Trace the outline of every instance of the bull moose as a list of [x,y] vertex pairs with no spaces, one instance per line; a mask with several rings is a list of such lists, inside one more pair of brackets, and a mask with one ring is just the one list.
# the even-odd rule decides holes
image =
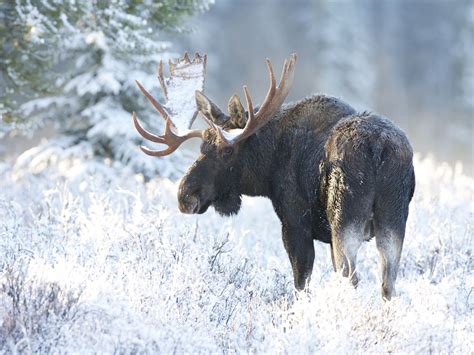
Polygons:
[[[415,185],[412,148],[404,132],[388,119],[372,113],[359,113],[340,99],[324,95],[313,95],[296,102],[282,105],[293,83],[296,54],[291,54],[284,64],[280,80],[277,86],[271,62],[267,59],[270,86],[262,105],[254,108],[248,88],[243,87],[247,106],[245,110],[236,94],[229,99],[227,115],[199,90],[194,91],[195,111],[201,114],[210,128],[203,130],[188,130],[180,133],[172,119],[177,113],[167,105],[163,105],[153,98],[137,80],[139,88],[166,121],[164,135],[154,135],[142,127],[134,112],[133,121],[138,132],[150,141],[167,145],[167,149],[159,151],[141,147],[146,154],[159,157],[173,153],[183,141],[194,137],[203,139],[199,156],[180,182],[178,194],[179,208],[182,213],[203,214],[211,205],[219,214],[228,216],[239,212],[242,195],[268,197],[281,222],[283,242],[291,263],[296,290],[303,290],[309,281],[314,261],[314,239],[330,244],[333,268],[350,279],[353,285],[357,286],[356,257],[361,243],[375,237],[379,253],[382,283],[381,291],[383,300],[390,300],[393,294],[405,232],[406,223]],[[166,98],[171,102],[169,86],[180,74],[183,81],[197,75],[203,84],[206,58],[197,54],[191,60],[187,54],[176,63],[170,62],[171,77],[167,82],[163,77],[163,65],[160,63],[159,79]],[[184,73],[178,73],[176,68],[181,68]]]

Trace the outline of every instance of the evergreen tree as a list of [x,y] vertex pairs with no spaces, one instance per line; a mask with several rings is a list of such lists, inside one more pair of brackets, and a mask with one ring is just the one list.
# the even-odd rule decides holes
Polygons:
[[156,66],[160,59],[172,56],[169,52],[170,43],[161,39],[160,34],[165,31],[184,32],[183,21],[193,14],[207,10],[213,0],[168,0],[164,1],[142,0],[89,1],[20,0],[2,3],[0,10],[0,76],[2,80],[0,106],[3,121],[0,125],[0,135],[13,131],[30,132],[52,121],[61,134],[61,138],[53,143],[64,150],[81,144],[88,155],[104,156],[129,164],[136,170],[153,174],[158,170],[156,161],[144,157],[135,147],[139,139],[131,124],[130,111],[136,111],[146,119],[149,107],[133,82],[137,78],[148,88],[157,87]]

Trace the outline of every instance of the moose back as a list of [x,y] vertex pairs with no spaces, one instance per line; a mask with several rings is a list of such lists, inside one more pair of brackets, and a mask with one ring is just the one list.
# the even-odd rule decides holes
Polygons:
[[[293,103],[282,105],[293,82],[296,55],[292,54],[285,62],[278,86],[269,59],[267,64],[271,85],[262,104],[254,109],[248,87],[243,87],[247,105],[245,110],[236,94],[229,99],[227,115],[198,89],[189,100],[195,100],[197,109],[210,127],[205,130],[188,130],[180,133],[171,117],[179,114],[156,100],[137,82],[140,89],[166,121],[164,135],[155,135],[142,128],[134,112],[133,119],[136,129],[145,139],[168,146],[164,151],[157,151],[141,146],[146,155],[161,156],[172,153],[185,140],[195,137],[202,139],[201,154],[182,179],[179,188],[178,197],[180,212],[202,214],[211,206],[222,215],[237,214],[240,208],[242,195],[266,197],[270,199],[282,225],[283,242],[292,266],[295,286],[298,290],[304,289],[309,281],[314,261],[314,239],[330,244],[333,267],[357,286],[356,257],[361,243],[375,237],[381,271],[383,299],[389,300],[392,296],[401,254],[409,208],[415,185],[412,148],[405,134],[389,120],[376,114],[356,112],[351,106],[336,98],[323,95],[314,95]],[[166,81],[160,64],[159,79],[166,98],[170,101],[168,83],[172,83],[177,69],[201,74],[193,77],[204,78],[206,57],[196,54],[192,60],[186,55],[177,62],[170,64],[171,77]]]

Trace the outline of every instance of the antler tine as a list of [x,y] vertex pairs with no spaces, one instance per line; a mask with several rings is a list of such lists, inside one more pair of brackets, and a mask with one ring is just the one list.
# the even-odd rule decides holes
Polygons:
[[202,138],[202,130],[193,130],[189,132],[183,136],[179,136],[173,133],[172,126],[173,124],[169,118],[166,119],[164,134],[162,136],[158,136],[151,133],[144,129],[139,122],[135,113],[133,111],[132,116],[136,130],[145,138],[151,141],[167,145],[169,147],[164,150],[159,151],[150,149],[144,146],[140,146],[140,148],[144,153],[148,155],[160,157],[168,155],[175,151],[183,142],[191,138],[196,137]]
[[165,130],[164,136],[159,137],[164,141],[160,142],[169,146],[165,150],[159,151],[150,149],[144,146],[140,146],[140,149],[147,155],[160,157],[168,155],[175,151],[179,146],[182,142],[175,141],[173,137],[177,137],[172,132],[170,128],[170,121],[166,119]]
[[[160,142],[156,141],[156,142],[168,145],[169,146],[165,150],[159,151],[150,149],[142,145],[140,148],[145,154],[152,156],[156,156],[160,157],[168,155],[175,151],[179,147],[180,143],[178,144],[173,144],[172,145],[173,141],[169,141],[169,139],[173,140],[174,137],[176,137],[171,130],[170,126],[170,122],[167,118],[165,125],[165,132],[163,136],[154,136],[161,140]],[[144,138],[148,138],[145,135]]]
[[271,61],[266,58],[266,62],[270,80],[270,85],[266,96],[262,104],[257,113],[253,113],[252,103],[248,89],[245,85],[244,92],[249,109],[249,118],[242,134],[242,138],[239,137],[239,140],[243,139],[254,133],[258,129],[265,125],[274,115],[283,103],[292,85],[294,70],[294,64],[296,60],[296,54],[294,53],[289,57],[291,58],[285,60],[282,71],[279,84],[276,87],[276,81]]
[[190,64],[191,63],[190,58],[187,52],[185,52],[183,58],[184,61],[188,64]]
[[257,113],[254,113],[251,97],[247,86],[243,86],[244,95],[247,102],[248,118],[245,126],[239,135],[235,136],[230,140],[225,138],[224,132],[221,132],[222,129],[218,127],[219,136],[221,137],[224,144],[234,144],[250,136],[270,121],[283,103],[292,85],[294,73],[294,67],[296,60],[296,55],[294,52],[284,63],[279,83],[277,87],[272,65],[270,60],[266,58],[266,62],[270,80],[270,85],[266,96],[263,103],[260,107]]
[[168,99],[167,86],[166,88],[163,72],[163,62],[161,59],[158,68],[158,77],[165,99],[168,100]]
[[152,156],[158,157],[162,157],[170,154],[174,152],[177,148],[177,147],[173,149],[172,148],[168,148],[162,151],[158,151],[150,149],[145,146],[141,145],[140,148],[145,154]]
[[247,104],[247,108],[248,112],[249,120],[254,118],[253,105],[251,97],[247,86],[245,85],[244,84],[243,89],[244,93]]
[[171,124],[175,127],[175,126],[166,110],[149,92],[144,88],[138,80],[135,80],[135,81],[139,88],[147,99],[148,99],[153,106],[160,114],[165,120],[169,120]]
[[170,72],[174,71],[174,69],[176,66],[175,62],[174,64],[173,61],[172,62],[171,57],[168,61],[168,64]]
[[[266,62],[270,80],[270,86],[266,97],[264,101],[265,103],[267,100],[267,98],[271,98],[274,94],[276,90],[276,81],[272,65],[270,59],[266,58]],[[285,59],[285,65],[287,61]]]
[[246,133],[255,126],[256,122],[256,118],[254,112],[252,100],[249,91],[248,87],[244,84],[243,88],[245,99],[247,103],[248,118],[242,134]]
[[287,79],[290,72],[289,73],[291,62],[287,60],[289,59],[285,59],[280,78],[280,81],[278,85],[278,88],[280,88],[287,85],[287,84],[290,80],[292,83],[292,77],[289,79]]
[[258,118],[262,116],[269,115],[271,116],[273,111],[281,106],[288,93],[288,92],[292,85],[294,70],[294,64],[296,60],[296,55],[294,52],[289,59],[285,59],[280,78],[280,81],[277,88],[273,69],[271,63],[269,59],[267,59],[267,65],[269,73],[270,79],[270,87],[264,102],[255,116]]
[[164,143],[163,137],[155,135],[143,128],[139,122],[135,112],[132,112],[132,116],[134,125],[136,129],[144,138],[157,143]]

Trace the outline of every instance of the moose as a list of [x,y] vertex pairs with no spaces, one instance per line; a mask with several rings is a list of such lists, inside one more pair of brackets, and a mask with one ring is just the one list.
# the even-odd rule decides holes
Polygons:
[[[169,146],[164,150],[153,150],[142,146],[143,153],[160,157],[172,153],[185,141],[191,138],[202,138],[199,156],[180,182],[178,193],[179,208],[182,213],[203,214],[211,205],[220,214],[226,216],[237,214],[241,206],[242,195],[268,197],[281,222],[283,242],[291,263],[296,290],[303,290],[310,280],[315,255],[313,239],[329,244],[334,271],[339,272],[357,286],[356,262],[357,252],[362,242],[375,238],[379,254],[382,299],[389,300],[393,297],[409,209],[415,186],[412,148],[404,132],[389,120],[376,114],[366,112],[360,113],[340,99],[324,95],[313,95],[293,103],[283,104],[292,85],[297,55],[292,53],[284,63],[278,86],[270,60],[266,60],[270,81],[269,89],[263,102],[259,107],[254,107],[247,85],[242,87],[247,104],[245,110],[237,95],[230,97],[227,115],[199,90],[194,91],[195,110],[201,114],[209,128],[179,132],[171,116],[178,114],[160,103],[137,81],[138,87],[165,120],[164,135],[155,135],[143,128],[134,112],[132,118],[136,129],[145,139]],[[178,67],[205,66],[206,57],[197,55],[191,61],[187,54],[176,63],[170,62],[171,82],[174,70]],[[170,95],[160,63],[159,80],[164,92]],[[204,69],[200,73],[203,83]]]

